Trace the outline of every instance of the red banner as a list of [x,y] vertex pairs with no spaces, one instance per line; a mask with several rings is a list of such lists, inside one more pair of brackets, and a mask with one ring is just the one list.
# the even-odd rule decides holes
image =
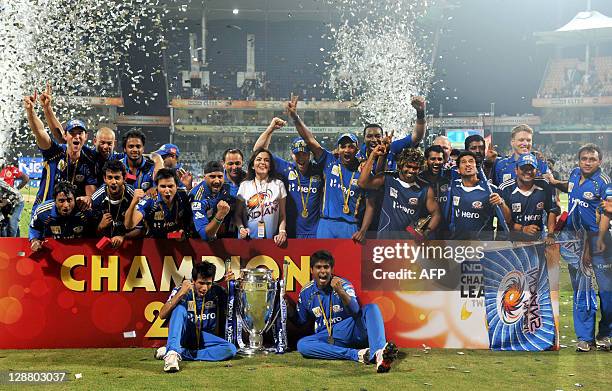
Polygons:
[[[190,276],[193,263],[206,260],[217,264],[216,280],[220,280],[224,272],[224,260],[231,257],[233,270],[264,265],[273,270],[277,278],[285,259],[289,261],[287,291],[295,300],[301,287],[310,280],[310,254],[323,248],[331,252],[336,260],[335,274],[346,278],[354,284],[361,304],[375,303],[381,308],[387,337],[402,347],[442,347],[484,349],[489,347],[485,318],[484,297],[481,278],[466,278],[457,289],[443,290],[404,288],[411,290],[362,291],[362,278],[377,278],[381,271],[366,253],[370,245],[363,247],[348,240],[289,240],[286,248],[277,248],[271,240],[221,240],[210,243],[197,240],[177,241],[147,239],[124,243],[120,250],[113,252],[100,251],[95,246],[97,240],[47,241],[45,251],[32,256],[27,238],[1,238],[0,243],[0,349],[162,346],[167,336],[167,322],[157,319],[158,312],[174,286],[181,283],[184,276]],[[548,269],[552,287],[558,280],[558,255]],[[554,307],[558,314],[558,292],[553,292]],[[386,267],[393,268],[391,261],[386,261]]]

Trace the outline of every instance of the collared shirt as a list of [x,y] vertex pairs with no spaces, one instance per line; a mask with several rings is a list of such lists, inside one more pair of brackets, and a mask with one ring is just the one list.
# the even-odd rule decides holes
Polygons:
[[136,210],[143,215],[143,220],[147,229],[146,236],[157,238],[166,238],[168,233],[180,230],[184,230],[185,234],[188,234],[192,219],[192,214],[187,192],[181,189],[178,189],[174,198],[171,209],[168,209],[160,193],[154,198],[145,197],[136,205]]
[[421,217],[425,217],[428,213],[426,206],[427,193],[429,188],[424,182],[416,181],[412,183],[408,183],[401,180],[398,173],[385,173],[384,182],[384,194],[378,228],[378,238],[409,238],[406,228],[415,224]]
[[[492,235],[486,233],[493,231],[493,218],[495,214],[493,206],[489,201],[490,193],[483,186],[482,181],[478,182],[475,187],[467,187],[463,185],[462,179],[457,179],[451,183],[449,190],[448,199],[445,209],[445,215],[449,224],[452,239],[492,239]],[[497,192],[497,188],[493,185],[491,185],[493,192]],[[479,234],[485,232],[484,237]]]
[[229,184],[224,183],[218,193],[214,194],[204,180],[199,184],[193,188],[189,194],[193,214],[194,230],[201,239],[205,240],[209,240],[205,230],[210,221],[217,212],[217,204],[222,200],[228,203],[230,207],[230,211],[225,217],[217,232],[216,238],[236,238],[236,230],[232,219],[235,208],[236,197],[232,196]]
[[76,192],[75,197],[85,196],[85,187],[88,185],[96,185],[97,181],[94,174],[95,172],[94,163],[88,155],[82,152],[78,160],[72,161],[68,159],[66,144],[59,144],[55,141],[51,139],[51,147],[45,150],[40,149],[44,160],[40,184],[33,209],[44,201],[53,199],[53,189],[56,183],[60,181],[68,181],[76,186]]
[[[154,162],[143,156],[140,165],[136,169],[136,180],[131,180],[126,175],[126,183],[130,185],[135,189],[141,189],[145,191],[149,190],[151,187],[155,186],[154,179],[154,170],[155,166]],[[128,159],[127,155],[123,154],[123,158],[121,160],[125,166],[127,170],[127,175],[134,175],[131,171],[128,163]]]
[[[360,166],[351,171],[342,164],[340,158],[335,157],[331,152],[324,150],[318,161],[322,167],[324,178],[324,192],[322,202],[322,210],[321,217],[331,219],[342,220],[348,223],[357,224],[362,216],[365,209],[366,201],[366,191],[358,186],[358,181],[360,174]],[[343,211],[347,194],[348,196],[348,214]]]
[[49,238],[58,239],[68,239],[88,237],[92,234],[93,228],[93,220],[89,212],[79,211],[76,205],[71,215],[63,216],[58,213],[55,204],[55,200],[49,200],[39,205],[31,217],[29,232],[29,240]]
[[314,318],[314,332],[316,333],[326,329],[322,308],[325,312],[325,316],[331,325],[338,323],[347,318],[357,315],[360,309],[353,284],[342,277],[342,285],[347,294],[351,297],[351,302],[347,308],[338,294],[334,292],[330,285],[326,286],[324,289],[320,289],[315,281],[313,280],[306,284],[300,292],[296,310],[297,324],[304,324],[310,319]]
[[[224,333],[225,323],[225,316],[227,304],[227,294],[223,288],[217,284],[213,284],[204,297],[199,297],[196,293],[195,308],[194,305],[193,295],[191,291],[186,294],[177,305],[184,306],[187,310],[189,321],[195,324],[195,321],[201,322],[201,330],[210,333],[219,335]],[[171,292],[166,302],[168,302],[177,294],[181,287],[177,286]]]
[[[124,224],[125,214],[129,207],[133,199],[134,191],[132,187],[128,185],[125,185],[125,190],[121,200],[111,200],[108,195],[107,190],[107,186],[103,185],[92,195],[92,209],[94,213],[95,222],[99,223],[105,213],[110,213],[112,217],[112,224],[104,229],[101,234],[107,237],[120,236],[126,235],[127,231]],[[135,228],[142,228],[139,226]]]
[[[499,185],[505,181],[511,179],[516,178],[516,172],[518,157],[511,155],[506,157],[496,160],[494,164],[492,177],[492,181],[495,185]],[[536,159],[537,168],[536,172],[536,176],[540,176],[545,173],[550,172],[546,162],[540,159]]]
[[581,183],[580,182],[582,177],[580,168],[577,167],[572,170],[568,183],[568,190],[569,194],[568,203],[568,218],[565,227],[566,230],[576,230],[584,229],[591,232],[599,232],[597,214],[597,210],[605,196],[605,191],[611,179],[599,169]]
[[[287,225],[288,237],[295,238],[296,235],[314,235],[316,233],[321,211],[321,202],[323,191],[322,169],[316,162],[310,162],[306,175],[302,174],[295,163],[284,160],[278,157],[274,156],[275,163],[277,172],[282,176],[289,195],[287,206]],[[303,217],[304,203],[307,211],[307,217]]]
[[560,214],[560,208],[555,199],[555,191],[545,179],[540,178],[536,178],[533,183],[532,187],[528,191],[524,191],[519,188],[516,179],[511,179],[503,183],[499,188],[500,194],[511,211],[513,222],[522,226],[537,225],[542,233],[545,231],[548,213],[552,212],[556,214]]
[[224,171],[224,180],[230,187],[230,192],[232,196],[237,197],[237,194],[241,183],[244,179],[246,175],[243,171],[242,174],[240,178],[240,181],[236,184],[231,180],[229,178],[226,171]]

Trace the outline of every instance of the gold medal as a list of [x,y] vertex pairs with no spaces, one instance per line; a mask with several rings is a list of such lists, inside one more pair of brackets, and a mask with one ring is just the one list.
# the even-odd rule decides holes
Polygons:
[[308,216],[308,211],[307,209],[303,209],[303,210],[301,214],[303,218],[307,218]]
[[348,214],[350,214],[350,210],[348,205],[345,204],[343,207],[343,213]]

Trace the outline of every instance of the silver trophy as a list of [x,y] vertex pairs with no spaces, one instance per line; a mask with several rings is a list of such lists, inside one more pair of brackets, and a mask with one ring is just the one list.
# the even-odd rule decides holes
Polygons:
[[238,320],[242,323],[242,329],[248,333],[249,344],[238,350],[238,354],[250,356],[260,353],[266,354],[275,350],[263,347],[263,334],[271,328],[279,312],[275,310],[278,292],[276,280],[272,277],[272,270],[265,268],[257,268],[255,269],[241,269],[241,276],[236,285],[238,302],[237,315]]

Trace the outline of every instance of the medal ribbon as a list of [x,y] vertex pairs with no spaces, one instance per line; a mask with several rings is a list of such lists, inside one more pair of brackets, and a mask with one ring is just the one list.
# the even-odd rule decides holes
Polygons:
[[200,347],[200,343],[201,327],[202,326],[204,309],[205,305],[204,298],[202,300],[202,304],[200,312],[200,317],[198,321],[197,312],[197,305],[195,291],[193,285],[191,288],[194,306],[193,310],[194,314],[194,321],[196,329],[197,349],[201,348]]
[[307,206],[310,195],[312,182],[312,175],[310,178],[308,188],[308,193],[305,200],[304,201],[304,196],[302,190],[301,192],[302,185],[300,179],[299,172],[296,170],[298,184],[299,186],[299,191],[301,199],[302,206],[303,208],[302,210],[307,212],[308,209]]
[[[349,210],[349,205],[350,191],[352,184],[356,171],[353,171],[348,187],[346,190],[346,195],[343,193],[344,206],[343,211],[345,210]],[[342,174],[342,166],[340,163],[339,168],[339,176],[341,184],[341,188],[343,192],[345,189]],[[344,212],[347,213],[349,212]]]
[[[319,308],[320,308],[323,315],[324,320],[324,324],[327,330],[329,337],[332,337],[333,331],[332,325],[330,320],[328,322],[328,318],[327,316],[321,300],[320,294],[317,291],[317,295],[319,302]],[[332,308],[332,305],[333,291],[331,292],[329,302],[330,302],[329,317],[331,320],[333,306]]]

